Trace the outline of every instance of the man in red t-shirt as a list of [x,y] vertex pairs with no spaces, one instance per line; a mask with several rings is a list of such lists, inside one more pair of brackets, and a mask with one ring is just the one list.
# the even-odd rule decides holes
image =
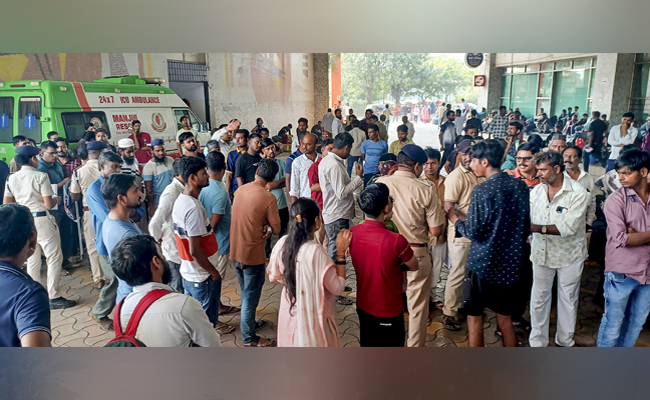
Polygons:
[[152,154],[151,137],[148,133],[140,131],[141,127],[141,122],[138,120],[134,120],[132,123],[132,127],[131,131],[132,133],[128,138],[134,141],[135,149],[135,156],[138,161],[141,173],[145,164],[153,158]]
[[321,229],[315,233],[315,240],[319,243],[327,247],[328,243],[328,238],[325,229],[325,225],[322,220],[323,198],[319,180],[319,165],[322,160],[333,148],[333,139],[330,138],[323,141],[321,145],[321,157],[311,165],[308,171],[308,178],[311,191],[311,198],[317,202],[321,211]]
[[392,217],[393,202],[387,186],[381,183],[376,183],[367,186],[359,195],[358,203],[365,216],[365,222],[350,229],[352,236],[350,252],[357,279],[357,310],[360,328],[360,346],[365,347],[405,347],[405,331],[402,296],[405,286],[402,265],[406,266],[405,270],[412,271],[418,270],[418,261],[405,237],[388,229],[384,223]]

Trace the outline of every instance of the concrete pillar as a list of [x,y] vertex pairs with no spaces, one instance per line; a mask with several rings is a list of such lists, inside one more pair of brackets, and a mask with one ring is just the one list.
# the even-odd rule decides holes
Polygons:
[[486,53],[484,62],[478,69],[480,75],[486,75],[486,86],[479,89],[479,96],[478,107],[486,107],[488,115],[493,109],[498,109],[501,104],[501,100],[503,73],[503,69],[495,67],[496,53]]
[[593,83],[592,96],[593,100],[592,109],[608,115],[608,119],[612,120],[615,124],[619,122],[623,113],[629,111],[629,99],[631,91],[634,69],[635,53],[599,53],[597,56],[596,67],[596,71]]
[[314,121],[310,121],[310,127],[316,124],[318,120],[322,118],[327,112],[327,110],[330,106],[329,85],[329,58],[328,53],[313,53],[314,90]]

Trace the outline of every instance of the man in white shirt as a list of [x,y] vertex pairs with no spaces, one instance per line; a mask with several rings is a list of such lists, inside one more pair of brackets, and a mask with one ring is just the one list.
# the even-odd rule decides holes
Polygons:
[[563,152],[563,157],[565,168],[564,172],[565,176],[581,184],[587,191],[590,195],[589,203],[587,208],[586,221],[586,225],[590,228],[596,218],[596,208],[595,185],[594,178],[587,172],[580,168],[580,163],[582,156],[582,150],[578,147],[570,143]]
[[403,124],[407,126],[408,128],[407,139],[412,140],[413,140],[414,132],[415,132],[413,124],[409,121],[407,116],[403,116],[402,119]]
[[350,156],[355,139],[348,133],[342,133],[334,139],[333,149],[319,164],[319,181],[323,198],[323,207],[322,214],[329,240],[328,252],[332,258],[336,253],[336,237],[341,229],[349,229],[351,222],[355,215],[354,197],[353,192],[363,185],[363,167],[361,163],[357,163],[355,175],[351,180],[346,170],[344,162]]
[[357,164],[362,165],[363,161],[361,150],[361,146],[363,142],[367,139],[366,133],[358,127],[360,123],[357,119],[351,122],[353,127],[349,132],[354,141],[348,157],[347,158],[347,171],[349,176],[352,177],[352,171],[354,163],[357,162]]
[[133,292],[125,298],[121,306],[118,324],[125,330],[136,306],[149,292],[160,289],[170,292],[154,302],[142,316],[134,337],[149,347],[221,347],[220,338],[198,301],[189,296],[175,291],[167,284],[171,277],[171,273],[159,246],[152,237],[145,235],[135,235],[123,239],[114,249],[112,261],[113,268],[117,276],[133,287]]
[[[298,126],[296,129],[296,134],[293,138],[291,146],[291,152],[294,153],[300,146],[300,144],[308,129],[308,120],[303,117],[298,120]],[[324,129],[329,131],[331,129]]]
[[180,272],[182,276],[184,291],[200,302],[214,328],[217,326],[220,307],[220,299],[222,283],[221,276],[216,268],[219,260],[218,243],[210,222],[208,214],[203,205],[198,199],[201,189],[209,186],[209,176],[206,168],[207,164],[203,159],[196,157],[182,157],[179,166],[180,173],[186,188],[178,197],[174,204],[172,215],[175,238],[181,262]]
[[614,169],[614,164],[620,153],[622,147],[628,144],[633,144],[638,136],[638,132],[637,128],[633,127],[633,122],[635,117],[633,113],[629,112],[623,113],[622,123],[611,128],[608,137],[608,143],[612,148],[608,162],[606,172]]
[[171,184],[166,187],[160,197],[157,211],[154,215],[149,224],[149,232],[157,242],[162,242],[162,251],[169,265],[171,273],[171,279],[168,284],[177,291],[182,293],[184,292],[180,269],[181,260],[178,251],[174,235],[173,226],[172,212],[175,201],[184,190],[185,186],[180,175],[179,166],[181,158],[177,158],[172,165],[172,169],[174,177]]
[[462,132],[463,130],[464,118],[462,117],[462,113],[460,109],[457,109],[455,113],[455,118],[453,122],[454,122],[456,132]]
[[542,184],[536,186],[530,193],[531,230],[533,234],[531,241],[531,260],[533,264],[533,285],[530,303],[531,331],[529,340],[531,347],[546,347],[548,343],[552,288],[554,279],[557,275],[558,300],[556,344],[563,347],[571,347],[575,345],[573,338],[576,323],[582,271],[587,254],[586,231],[586,212],[590,197],[585,188],[578,182],[563,175],[564,165],[562,157],[559,153],[551,151],[538,153],[535,160],[536,168]]
[[227,158],[230,151],[235,149],[237,146],[233,139],[234,138],[234,134],[240,127],[241,123],[238,119],[233,119],[227,126],[223,128],[216,131],[213,135],[211,139],[218,141],[221,153]]
[[342,116],[346,118],[345,122],[347,125],[348,120],[347,120],[350,113],[349,114],[350,108],[349,103],[346,103],[345,105],[341,107],[342,115]]
[[323,124],[323,129],[327,131],[332,131],[332,124],[335,118],[335,117],[332,113],[332,112],[331,108],[328,108],[328,112],[324,115],[322,120]]
[[332,137],[336,137],[339,134],[344,132],[344,128],[342,122],[341,123],[342,116],[341,111],[342,110],[339,109],[335,110],[335,117],[332,122],[331,126],[331,130],[326,129],[324,130],[329,131],[332,133]]
[[316,161],[319,156],[316,151],[317,139],[316,135],[311,133],[306,133],[302,140],[302,148],[303,154],[295,159],[292,164],[291,182],[289,195],[290,195],[292,205],[298,198],[311,198],[311,190],[308,177],[308,171],[312,164]]

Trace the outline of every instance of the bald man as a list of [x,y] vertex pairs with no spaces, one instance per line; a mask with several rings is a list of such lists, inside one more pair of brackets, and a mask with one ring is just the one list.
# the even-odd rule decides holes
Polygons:
[[294,160],[292,166],[290,188],[289,194],[292,205],[297,199],[302,197],[307,198],[311,198],[311,190],[308,177],[308,171],[311,166],[320,157],[316,151],[317,145],[317,136],[312,133],[306,133],[301,142],[303,154]]

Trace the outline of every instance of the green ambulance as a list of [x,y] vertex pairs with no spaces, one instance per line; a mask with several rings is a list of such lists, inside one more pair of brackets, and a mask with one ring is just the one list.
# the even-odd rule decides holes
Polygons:
[[92,123],[98,128],[107,129],[110,144],[116,145],[119,140],[130,136],[131,121],[138,120],[142,123],[141,131],[149,133],[152,139],[160,138],[164,141],[168,153],[177,153],[176,136],[181,127],[180,118],[185,115],[189,116],[191,125],[199,134],[198,139],[203,146],[209,139],[209,127],[207,123],[202,123],[192,110],[171,89],[151,83],[161,83],[159,79],[141,79],[136,76],[101,78],[92,82],[74,82],[47,80],[31,81],[0,82],[0,158],[8,164],[15,155],[12,138],[18,134],[34,140],[38,146],[47,139],[47,133],[55,131],[68,139],[72,147],[83,137],[85,123]]

